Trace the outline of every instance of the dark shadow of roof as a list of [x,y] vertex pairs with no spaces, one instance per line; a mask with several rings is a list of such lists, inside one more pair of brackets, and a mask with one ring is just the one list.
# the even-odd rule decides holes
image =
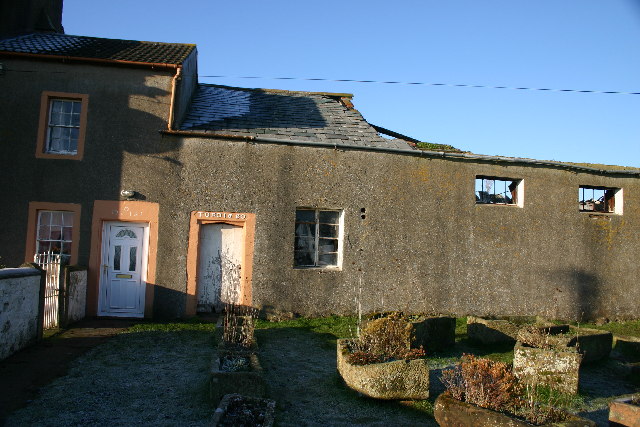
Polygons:
[[305,141],[318,141],[333,144],[372,146],[411,149],[404,141],[395,141],[382,138],[372,126],[364,120],[358,111],[341,102],[341,95],[305,92],[297,92],[261,89],[250,89],[213,85],[199,84],[189,111],[179,130],[203,132],[214,134],[247,135]]

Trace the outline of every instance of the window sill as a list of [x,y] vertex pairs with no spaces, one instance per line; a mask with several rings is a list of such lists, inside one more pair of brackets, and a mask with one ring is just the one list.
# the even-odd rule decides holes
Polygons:
[[77,160],[82,160],[82,155],[77,153],[76,154],[66,153],[40,153],[35,157],[37,158],[48,159],[56,159]]
[[332,271],[334,272],[343,270],[341,269],[343,268],[336,266],[323,267],[311,266],[307,267],[303,266],[294,266],[293,269],[296,270],[303,271],[307,270],[324,271]]
[[477,203],[476,201],[475,206],[491,206],[510,207],[520,208],[523,206],[519,206],[518,204],[510,204],[490,203]]
[[584,211],[580,211],[579,210],[580,214],[585,214],[590,216],[588,217],[597,218],[605,217],[618,216],[622,216],[622,214],[620,214],[613,212],[602,212]]

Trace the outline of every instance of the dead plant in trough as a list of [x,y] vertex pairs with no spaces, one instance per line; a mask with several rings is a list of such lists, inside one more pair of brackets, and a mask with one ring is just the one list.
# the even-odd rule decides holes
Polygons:
[[246,349],[250,349],[254,343],[254,336],[255,320],[258,314],[258,309],[250,306],[226,303],[224,308],[223,329],[223,341],[230,346],[240,347]]
[[522,385],[514,374],[510,365],[486,359],[478,358],[473,355],[464,355],[460,363],[454,368],[442,372],[442,381],[447,389],[446,393],[455,399],[496,411],[513,415],[536,425],[552,422],[563,421],[568,414],[554,407],[552,399],[541,404],[539,400],[544,389]]
[[399,313],[393,313],[384,317],[371,320],[363,328],[358,339],[354,341],[348,361],[352,364],[361,365],[384,362],[390,360],[411,359],[415,359],[425,356],[425,351],[421,348],[410,349],[410,345],[412,340],[411,333],[411,327],[407,321]]

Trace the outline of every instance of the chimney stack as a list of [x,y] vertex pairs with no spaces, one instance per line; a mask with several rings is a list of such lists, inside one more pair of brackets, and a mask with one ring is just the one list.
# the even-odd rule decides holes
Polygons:
[[64,33],[64,29],[62,25],[62,20],[63,0],[0,0],[0,39],[35,32],[43,32]]

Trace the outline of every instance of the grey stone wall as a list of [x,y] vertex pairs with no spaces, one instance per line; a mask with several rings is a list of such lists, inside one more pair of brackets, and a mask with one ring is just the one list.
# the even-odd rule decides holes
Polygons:
[[[186,138],[175,144],[181,147],[171,176],[149,177],[149,200],[161,202],[158,283],[178,291],[183,290],[189,212],[197,210],[248,212],[257,214],[253,278],[253,304],[311,315],[355,312],[359,295],[363,311],[402,310],[409,312],[437,312],[485,315],[539,315],[552,318],[585,319],[605,316],[615,318],[639,317],[639,309],[635,303],[640,294],[635,278],[639,272],[638,263],[631,261],[640,248],[639,181],[637,177],[583,173],[560,168],[414,157],[383,153],[248,143],[210,139]],[[296,207],[344,209],[344,256],[341,270],[293,269],[294,216]],[[524,179],[524,207],[475,204],[474,188],[476,174]],[[578,211],[577,195],[580,184],[624,188],[624,215],[594,215]],[[175,184],[171,193],[166,190],[168,181]]]
[[[637,177],[581,172],[557,167],[409,156],[397,154],[169,136],[157,132],[166,128],[171,94],[171,72],[131,68],[2,59],[7,69],[34,71],[5,73],[0,79],[0,92],[14,102],[0,114],[0,150],[4,202],[0,234],[0,256],[6,265],[18,265],[23,261],[29,201],[81,203],[79,265],[88,265],[94,200],[120,200],[120,189],[136,190],[140,200],[160,203],[159,240],[154,306],[156,316],[175,317],[185,314],[186,262],[190,212],[198,210],[256,213],[256,227],[253,272],[253,305],[310,315],[354,313],[360,304],[364,312],[390,310],[495,316],[528,315],[572,319],[640,317],[637,255],[640,251],[640,181]],[[43,90],[89,94],[88,126],[83,161],[34,158],[41,94]],[[343,264],[340,270],[293,268],[294,219],[296,207],[340,209],[344,212]],[[476,174],[524,180],[524,207],[475,204],[474,183]],[[594,215],[578,211],[577,194],[579,185],[623,188],[623,215]]]
[[38,318],[41,275],[41,271],[34,268],[8,268],[0,270],[0,361],[35,341],[38,337]]

